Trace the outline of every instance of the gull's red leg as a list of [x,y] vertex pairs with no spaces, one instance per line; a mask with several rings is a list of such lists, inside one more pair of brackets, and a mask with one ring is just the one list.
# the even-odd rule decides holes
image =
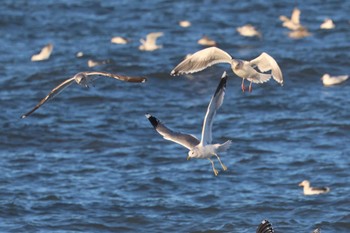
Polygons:
[[242,92],[246,92],[245,91],[244,79],[242,79],[242,83],[241,86]]
[[252,92],[252,82],[251,80],[249,87],[249,92]]

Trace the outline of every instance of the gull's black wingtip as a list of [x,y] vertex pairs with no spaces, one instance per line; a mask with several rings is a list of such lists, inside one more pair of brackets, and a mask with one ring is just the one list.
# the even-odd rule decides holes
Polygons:
[[174,70],[171,71],[170,75],[173,76],[178,76],[181,74],[179,72],[174,69]]
[[267,220],[263,220],[258,227],[256,231],[256,233],[274,233],[274,230],[271,223]]
[[225,71],[224,70],[222,77],[221,76],[221,80],[222,82],[222,79],[225,84],[225,86],[228,78],[227,72]]
[[159,120],[153,116],[147,113],[147,114],[144,115],[148,118],[148,119],[154,128],[156,128],[158,126]]
[[222,76],[219,84],[215,92],[214,96],[216,96],[219,91],[226,88],[227,79],[228,77],[226,73],[226,72],[225,70]]

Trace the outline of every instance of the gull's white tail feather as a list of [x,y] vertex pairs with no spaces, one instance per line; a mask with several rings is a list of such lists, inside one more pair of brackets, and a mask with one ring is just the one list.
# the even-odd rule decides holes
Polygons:
[[225,143],[221,144],[217,147],[217,151],[220,152],[224,152],[229,149],[232,143],[232,141],[230,140],[226,141]]

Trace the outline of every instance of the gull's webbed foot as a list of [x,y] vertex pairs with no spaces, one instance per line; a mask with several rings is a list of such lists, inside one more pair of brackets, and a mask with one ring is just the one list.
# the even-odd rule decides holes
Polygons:
[[217,154],[214,154],[217,158],[220,163],[220,165],[221,165],[223,170],[226,171],[227,169],[227,168],[222,162],[220,158]]
[[210,158],[207,159],[211,162],[213,171],[215,175],[216,176],[217,176],[219,172],[218,171],[216,168],[215,170],[214,163]]
[[223,163],[222,166],[222,167],[225,172],[227,169],[227,165],[226,167]]

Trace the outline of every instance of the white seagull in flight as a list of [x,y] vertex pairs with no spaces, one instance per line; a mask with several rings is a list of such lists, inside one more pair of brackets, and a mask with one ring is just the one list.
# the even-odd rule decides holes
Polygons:
[[145,41],[142,37],[140,40],[141,45],[139,46],[139,50],[146,51],[153,51],[162,48],[162,45],[158,45],[156,44],[157,38],[163,36],[163,32],[151,32],[153,33],[149,33],[146,37],[146,39]]
[[[228,53],[216,47],[211,47],[199,51],[190,56],[184,60],[179,64],[171,71],[171,75],[177,75],[188,74],[198,72],[203,70],[212,65],[219,63],[227,63],[231,65],[231,69],[235,74],[243,79],[241,86],[243,92],[245,91],[244,80],[247,79],[250,83],[249,88],[249,92],[253,91],[252,90],[252,83],[263,83],[268,81],[272,76],[279,84],[283,85],[283,77],[280,68],[275,60],[271,56],[264,52],[256,58],[250,61],[246,61],[232,58]],[[271,70],[271,74],[261,73]],[[258,72],[255,68],[258,68]]]
[[[92,71],[90,72],[80,72],[76,74],[72,77],[66,80],[51,90],[51,92],[44,98],[31,110],[25,114],[24,113],[21,117],[22,119],[27,117],[35,111],[42,105],[57,95],[67,87],[71,85],[74,81],[78,84],[80,85],[88,88],[91,83],[92,86],[93,81],[98,78],[98,76],[102,76],[114,78],[122,81],[129,82],[145,82],[147,79],[143,77],[133,77],[116,74],[109,73],[105,72]],[[93,78],[89,76],[97,76],[97,77]]]
[[212,166],[215,176],[219,175],[218,174],[218,170],[216,168],[215,170],[214,161],[210,158],[215,155],[222,167],[224,171],[228,169],[221,161],[220,157],[218,156],[218,152],[224,152],[229,148],[231,144],[231,139],[222,144],[212,144],[212,127],[214,118],[218,109],[219,109],[223,102],[225,91],[227,78],[226,71],[224,73],[214,95],[212,97],[210,102],[205,116],[202,130],[201,141],[200,141],[195,137],[193,135],[175,132],[168,128],[163,124],[155,117],[147,113],[146,116],[157,132],[161,135],[166,139],[177,143],[189,149],[188,155],[187,159],[196,158],[207,159],[211,162]]
[[298,30],[304,27],[300,24],[300,16],[301,12],[298,8],[294,8],[292,12],[291,18],[289,18],[283,15],[282,15],[278,18],[283,22],[283,26],[291,30]]

